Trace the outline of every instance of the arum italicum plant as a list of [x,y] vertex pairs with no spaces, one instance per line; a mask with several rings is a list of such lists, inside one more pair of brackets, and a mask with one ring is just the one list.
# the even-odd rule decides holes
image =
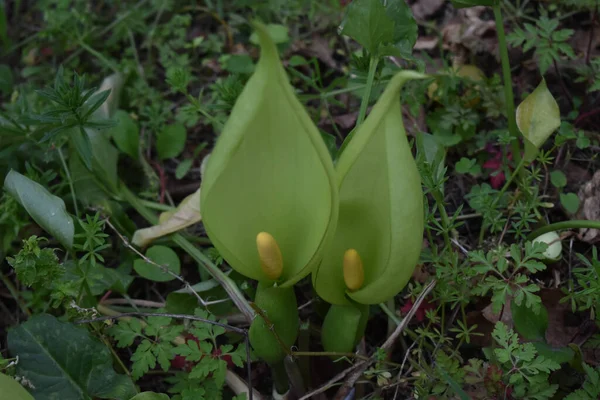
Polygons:
[[[333,236],[338,213],[338,198],[333,163],[317,128],[295,94],[280,60],[277,49],[263,25],[255,24],[261,47],[261,55],[255,70],[236,102],[206,165],[201,188],[200,209],[207,234],[224,259],[238,272],[259,282],[255,303],[264,312],[284,346],[291,347],[296,340],[298,327],[298,314],[293,285],[310,273],[320,260],[324,249]],[[281,361],[286,354],[262,316],[257,316],[251,326],[249,334],[256,355],[271,363]]]
[[364,330],[367,305],[382,302],[397,294],[407,284],[420,253],[423,229],[423,196],[419,175],[404,132],[398,91],[406,80],[425,77],[413,72],[404,71],[394,77],[366,120],[356,131],[340,157],[335,167],[317,128],[296,96],[278,55],[277,49],[263,25],[255,23],[262,53],[255,70],[238,99],[207,163],[201,186],[200,209],[207,234],[224,259],[238,272],[259,282],[255,300],[256,306],[262,310],[250,327],[250,340],[256,355],[273,364],[279,363],[286,355],[283,348],[292,346],[297,337],[298,315],[293,285],[313,271],[313,285],[320,297],[333,304],[325,319],[323,344],[331,349],[334,335],[346,336],[351,331],[351,340],[341,340],[342,348],[353,346]]
[[322,330],[322,342],[327,351],[350,351],[363,335],[368,315],[368,306],[386,301],[400,292],[408,282],[418,261],[421,252],[424,227],[423,194],[420,175],[410,149],[403,125],[399,91],[407,80],[426,77],[413,71],[404,71],[395,75],[363,124],[359,126],[336,164],[336,174],[339,193],[339,215],[336,232],[332,245],[327,249],[320,265],[312,275],[314,287],[319,296],[332,304],[325,319]]

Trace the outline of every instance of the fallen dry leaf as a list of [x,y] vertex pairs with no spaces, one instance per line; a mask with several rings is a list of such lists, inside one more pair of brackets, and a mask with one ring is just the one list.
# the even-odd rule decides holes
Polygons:
[[414,50],[421,51],[428,51],[437,48],[439,42],[439,38],[436,36],[423,36],[418,38],[415,44],[414,49]]
[[446,0],[417,0],[411,7],[415,19],[420,21],[424,20],[437,12],[444,4]]
[[[580,188],[578,195],[581,205],[578,217],[583,219],[595,221],[600,221],[600,171],[597,171],[592,178]],[[600,239],[600,231],[596,229],[591,229],[583,228],[579,230],[582,240],[588,243],[594,243]]]
[[159,224],[154,226],[137,230],[134,234],[132,241],[133,244],[140,247],[145,247],[154,240],[158,238],[178,231],[186,228],[201,221],[200,208],[200,188],[196,192],[185,198],[175,210],[162,213],[159,219]]

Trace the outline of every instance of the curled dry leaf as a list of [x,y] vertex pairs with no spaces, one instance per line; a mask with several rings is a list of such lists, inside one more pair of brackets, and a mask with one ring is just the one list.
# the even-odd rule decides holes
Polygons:
[[[183,199],[177,208],[173,210],[161,213],[159,217],[159,225],[137,230],[134,234],[132,241],[133,244],[140,247],[145,247],[153,241],[158,238],[178,231],[184,229],[201,221],[200,206],[200,188],[197,191]],[[210,154],[203,159],[200,169],[201,176],[203,176]]]
[[201,220],[200,209],[200,188],[196,192],[186,197],[175,210],[165,212],[160,215],[159,220],[159,224],[151,227],[137,230],[134,234],[132,241],[133,244],[140,247],[145,247],[154,240],[158,238],[178,231],[197,223]]

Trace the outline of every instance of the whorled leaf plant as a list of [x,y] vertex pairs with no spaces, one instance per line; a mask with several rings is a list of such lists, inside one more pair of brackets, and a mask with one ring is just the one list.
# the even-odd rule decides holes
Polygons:
[[226,261],[238,272],[259,282],[255,302],[268,318],[268,322],[258,315],[249,329],[250,341],[257,355],[271,364],[283,360],[285,352],[273,333],[270,323],[284,345],[290,347],[296,341],[298,326],[297,305],[293,285],[312,271],[320,261],[324,250],[332,239],[338,214],[338,194],[333,163],[317,128],[295,94],[280,60],[276,46],[263,25],[256,22],[255,27],[260,41],[261,53],[257,66],[235,104],[206,166],[201,186],[200,211],[208,237]]
[[323,324],[322,339],[325,349],[329,351],[350,351],[363,335],[368,315],[368,305],[381,303],[393,297],[403,289],[412,275],[421,251],[424,226],[423,195],[420,176],[404,130],[399,92],[406,80],[426,78],[421,74],[411,71],[402,71],[394,76],[363,124],[359,126],[336,164],[336,173],[340,204],[336,232],[331,246],[326,249],[323,260],[312,275],[313,285],[319,296],[332,304]]

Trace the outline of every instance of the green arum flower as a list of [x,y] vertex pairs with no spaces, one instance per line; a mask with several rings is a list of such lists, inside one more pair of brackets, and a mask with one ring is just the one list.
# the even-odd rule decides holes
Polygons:
[[337,228],[332,245],[326,249],[323,260],[311,277],[317,294],[332,305],[323,325],[323,344],[327,351],[349,351],[363,335],[368,315],[368,305],[381,303],[393,297],[403,289],[412,275],[421,251],[424,227],[423,194],[420,176],[404,130],[399,95],[400,89],[407,80],[424,78],[426,76],[410,71],[402,71],[393,78],[365,121],[356,131],[337,162],[336,168],[340,206]]
[[[239,97],[207,163],[201,187],[200,210],[208,236],[223,257],[236,271],[259,282],[255,303],[266,314],[276,333],[286,346],[291,347],[296,340],[298,320],[296,299],[293,290],[293,285],[312,271],[320,261],[324,249],[332,240],[338,213],[338,194],[333,163],[317,128],[296,96],[281,62],[275,45],[263,25],[256,23],[255,27],[260,41],[261,55],[255,70]],[[285,353],[276,340],[269,325],[261,316],[256,316],[250,330],[251,342],[256,354],[268,362],[274,363],[283,359]]]

